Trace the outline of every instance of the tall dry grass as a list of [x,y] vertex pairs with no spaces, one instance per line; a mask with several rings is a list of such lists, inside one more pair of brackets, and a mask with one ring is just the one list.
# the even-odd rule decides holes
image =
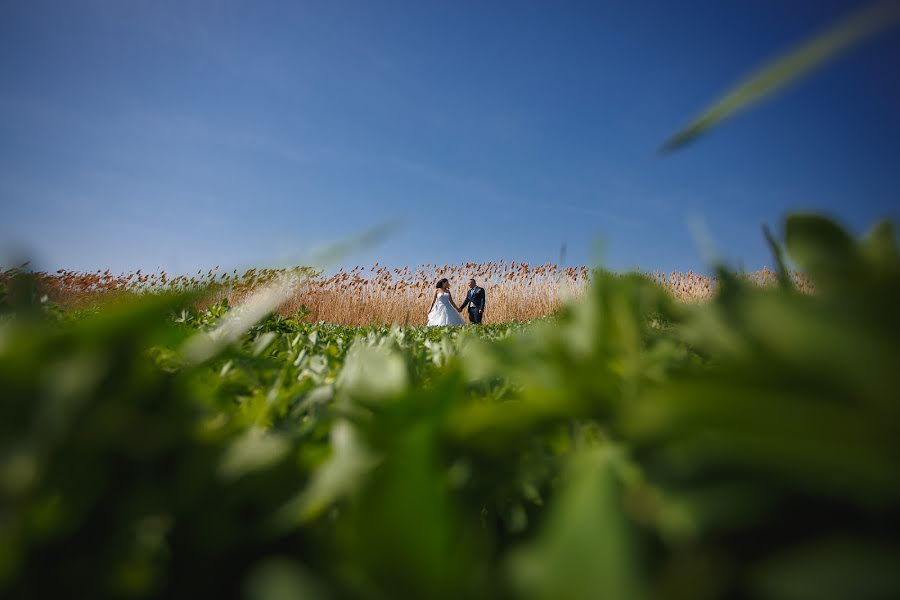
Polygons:
[[454,265],[423,264],[414,269],[408,267],[391,269],[377,264],[367,270],[361,267],[339,271],[331,276],[314,278],[301,285],[299,292],[284,305],[283,309],[291,313],[306,305],[312,319],[350,325],[374,323],[420,325],[425,323],[438,279],[446,278],[450,280],[452,298],[462,304],[468,290],[468,279],[473,278],[488,292],[484,319],[485,323],[528,320],[551,314],[560,308],[567,295],[575,296],[581,293],[588,281],[589,271],[586,267],[561,268],[551,264],[532,266],[526,263],[500,261],[489,263]]
[[[662,272],[647,272],[643,274],[667,289],[672,296],[683,302],[699,302],[711,299],[717,291],[718,285],[718,279],[689,271],[690,272],[672,272],[667,274]],[[765,267],[759,271],[743,273],[739,276],[755,285],[762,287],[772,287],[778,285],[778,273]],[[810,293],[814,290],[811,283],[802,273],[794,272],[790,276],[794,286],[799,290],[806,293]]]
[[[391,324],[418,325],[425,324],[436,281],[444,276],[450,280],[452,297],[459,305],[465,297],[468,279],[473,278],[487,291],[486,323],[529,320],[553,314],[569,298],[576,298],[583,293],[589,281],[590,271],[587,267],[563,267],[553,264],[531,265],[527,263],[500,261],[457,265],[422,264],[416,267],[390,268],[376,264],[369,268],[357,267],[327,275],[305,267],[290,269],[252,269],[241,274],[213,269],[191,275],[169,276],[166,272],[113,274],[109,271],[88,273],[62,270],[52,273],[35,273],[36,288],[50,301],[64,308],[86,308],[115,298],[172,290],[202,290],[198,308],[226,299],[233,305],[238,305],[255,289],[287,274],[301,281],[295,292],[278,310],[282,315],[292,315],[306,308],[308,319],[346,325]],[[717,291],[717,280],[694,272],[646,272],[645,276],[662,285],[679,301],[700,302],[710,299]],[[777,285],[777,272],[764,269],[742,275],[757,286]],[[809,281],[795,272],[793,279],[799,290],[812,291]],[[0,284],[10,278],[17,269],[0,271]]]

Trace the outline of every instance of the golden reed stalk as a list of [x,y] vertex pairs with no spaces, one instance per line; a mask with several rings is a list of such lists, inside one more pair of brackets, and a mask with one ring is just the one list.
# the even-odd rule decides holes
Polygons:
[[[91,307],[107,300],[133,295],[171,290],[204,290],[203,299],[198,308],[226,299],[233,305],[239,304],[251,291],[285,274],[300,276],[303,280],[296,292],[278,311],[285,316],[295,314],[305,306],[310,320],[346,325],[390,324],[421,325],[425,323],[436,280],[445,277],[451,281],[451,291],[458,304],[464,300],[469,278],[474,278],[487,292],[485,323],[529,320],[553,314],[566,300],[581,295],[589,283],[590,270],[586,267],[560,267],[554,264],[531,265],[527,263],[500,261],[457,265],[421,264],[414,269],[407,267],[393,269],[376,264],[369,268],[357,267],[326,275],[305,267],[290,269],[252,269],[242,274],[220,272],[218,268],[188,276],[171,277],[165,272],[146,274],[140,271],[116,275],[108,271],[88,273],[62,270],[52,273],[34,273],[37,289],[51,301],[66,309]],[[714,278],[691,272],[651,272],[643,274],[667,289],[676,299],[686,302],[706,301],[715,294],[717,283]],[[757,286],[777,285],[777,274],[767,269],[742,275]],[[813,287],[803,276],[793,273],[793,280],[799,289],[809,292]],[[0,271],[0,284],[9,279],[17,270]]]

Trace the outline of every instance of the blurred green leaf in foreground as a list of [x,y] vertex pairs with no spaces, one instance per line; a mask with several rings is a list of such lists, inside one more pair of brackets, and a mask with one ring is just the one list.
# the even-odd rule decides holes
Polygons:
[[203,361],[184,359],[185,341],[227,319],[233,309],[222,304],[198,315],[184,297],[151,295],[80,316],[10,305],[0,318],[0,587],[3,597],[626,598],[888,598],[900,596],[900,370],[900,256],[892,227],[881,223],[860,240],[818,215],[792,215],[771,242],[815,282],[812,295],[786,287],[759,288],[723,271],[718,296],[707,304],[684,305],[643,276],[595,272],[590,293],[549,320],[469,329],[352,328],[263,315]]
[[895,0],[880,0],[857,11],[834,26],[760,68],[730,90],[722,97],[664,143],[660,152],[667,153],[675,151],[692,142],[726,120],[768,96],[777,92],[821,66],[843,54],[858,43],[900,22],[900,3]]

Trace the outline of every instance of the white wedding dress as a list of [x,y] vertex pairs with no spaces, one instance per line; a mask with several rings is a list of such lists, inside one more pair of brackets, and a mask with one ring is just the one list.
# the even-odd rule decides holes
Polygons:
[[450,302],[451,295],[449,293],[439,292],[436,297],[432,308],[428,315],[427,326],[461,325],[466,324],[462,317],[453,307]]

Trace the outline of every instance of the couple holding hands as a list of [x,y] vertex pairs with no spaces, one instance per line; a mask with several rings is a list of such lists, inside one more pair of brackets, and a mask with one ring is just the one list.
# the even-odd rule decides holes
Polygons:
[[469,279],[469,290],[464,301],[461,306],[457,306],[451,297],[449,279],[443,278],[437,282],[432,304],[429,310],[427,326],[465,325],[465,322],[459,313],[468,306],[469,321],[473,324],[480,324],[483,317],[486,300],[485,290],[477,285],[475,279]]

